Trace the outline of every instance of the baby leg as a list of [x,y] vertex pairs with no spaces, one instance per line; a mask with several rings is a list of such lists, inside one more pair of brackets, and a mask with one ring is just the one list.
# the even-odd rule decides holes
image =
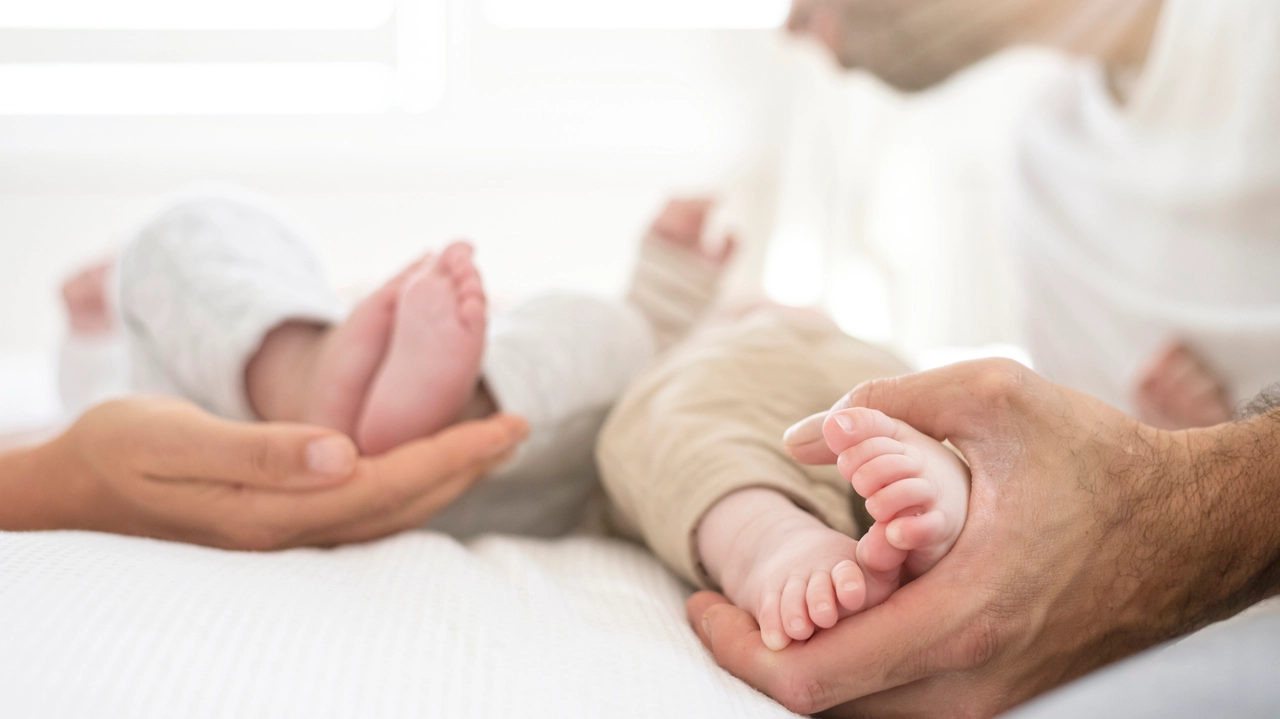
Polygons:
[[782,446],[782,434],[795,419],[827,407],[851,386],[870,378],[903,373],[907,369],[892,357],[848,337],[824,319],[808,315],[762,312],[728,326],[705,330],[673,350],[636,381],[620,401],[602,435],[597,452],[603,480],[623,532],[644,539],[664,561],[696,585],[721,587],[734,601],[757,615],[770,646],[779,648],[862,607],[868,594],[887,594],[877,583],[897,577],[866,576],[855,563],[859,524],[850,486],[834,468],[806,468],[790,460]]
[[723,274],[736,249],[736,239],[730,235],[716,248],[707,244],[706,223],[714,203],[707,199],[677,199],[668,202],[653,224],[643,241],[628,293],[628,302],[641,311],[651,326],[658,351],[665,350],[687,335],[708,313],[716,299]]
[[145,226],[123,252],[119,265],[120,311],[128,338],[135,389],[185,396],[220,416],[245,420],[259,418],[246,389],[246,369],[270,332],[290,322],[326,327],[342,320],[347,311],[325,281],[318,261],[288,227],[266,212],[240,202],[213,198],[179,203]]

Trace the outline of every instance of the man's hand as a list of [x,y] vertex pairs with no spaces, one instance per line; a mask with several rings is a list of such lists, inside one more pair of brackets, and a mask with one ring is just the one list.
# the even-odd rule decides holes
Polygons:
[[1135,400],[1141,420],[1155,427],[1174,430],[1213,426],[1229,421],[1233,414],[1227,390],[1203,360],[1182,343],[1173,343],[1162,350],[1147,366],[1141,374],[1135,394]]
[[[1095,400],[1049,383],[1015,362],[986,361],[862,385],[835,406],[834,412],[856,406],[876,408],[939,439],[950,439],[971,464],[973,479],[968,523],[953,550],[933,570],[898,591],[883,604],[776,654],[765,648],[752,617],[711,593],[696,594],[687,605],[690,620],[721,666],[797,711],[810,713],[838,707],[835,713],[856,716],[991,716],[1105,664],[1234,613],[1280,588],[1280,523],[1275,519],[1280,493],[1273,457],[1280,446],[1280,421],[1266,416],[1247,424],[1174,434],[1146,427]],[[840,426],[824,413],[796,426],[786,437],[792,453],[803,462],[832,463],[843,450]]]
[[11,461],[14,468],[0,485],[0,529],[84,529],[160,538],[234,549],[267,550],[306,545],[327,545],[370,540],[422,524],[509,456],[528,433],[524,421],[507,416],[461,425],[379,457],[361,459],[350,439],[335,431],[303,425],[231,422],[214,417],[185,402],[163,398],[135,398],[108,403],[89,411],[64,435]]

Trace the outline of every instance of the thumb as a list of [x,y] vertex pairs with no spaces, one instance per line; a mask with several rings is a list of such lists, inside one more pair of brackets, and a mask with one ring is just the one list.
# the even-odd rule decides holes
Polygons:
[[236,422],[215,417],[193,407],[182,407],[168,414],[149,431],[155,451],[149,463],[149,473],[164,479],[215,481],[278,489],[309,489],[335,485],[348,479],[356,470],[358,451],[350,438],[334,430],[300,424]]
[[786,432],[784,439],[787,449],[797,461],[807,464],[833,464],[838,457],[824,438],[824,427],[830,415],[855,407],[875,409],[939,440],[964,441],[966,429],[972,429],[974,416],[1007,406],[1014,396],[1039,379],[1030,369],[1012,360],[990,359],[961,363],[931,371],[864,382],[835,404],[829,412],[817,414],[798,423]]

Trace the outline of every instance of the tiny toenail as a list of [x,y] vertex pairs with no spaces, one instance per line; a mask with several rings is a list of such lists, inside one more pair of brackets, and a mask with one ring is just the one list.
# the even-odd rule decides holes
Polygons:
[[837,413],[835,416],[836,423],[847,433],[851,433],[854,429],[854,424],[852,419],[846,415]]
[[823,602],[817,606],[817,611],[822,612],[828,611],[831,607],[830,603]]
[[848,593],[856,592],[861,586],[857,583],[847,583],[843,585],[843,590]]
[[798,631],[802,631],[804,628],[804,624],[802,620],[797,619],[791,623],[791,629]]
[[894,526],[891,525],[886,531],[886,537],[890,543],[895,546],[903,542],[902,531],[900,527]]

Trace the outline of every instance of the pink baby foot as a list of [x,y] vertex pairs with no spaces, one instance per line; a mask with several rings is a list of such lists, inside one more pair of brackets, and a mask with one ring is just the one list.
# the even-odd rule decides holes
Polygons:
[[758,621],[765,645],[779,651],[794,641],[809,639],[819,629],[834,627],[839,620],[864,608],[868,583],[856,560],[858,541],[830,527],[776,491],[765,489],[748,489],[729,495],[710,509],[697,532],[697,546],[704,567],[734,604],[752,613]]
[[708,197],[669,200],[650,228],[650,237],[687,252],[701,260],[718,267],[726,265],[736,252],[738,241],[732,234],[725,238],[722,243],[712,244],[704,235],[708,218],[716,202]]
[[935,566],[951,549],[962,531],[967,515],[970,474],[967,465],[942,443],[921,433],[910,426],[874,410],[857,408],[833,413],[824,424],[824,436],[830,448],[839,455],[838,470],[866,500],[866,510],[877,521],[859,543],[858,560],[867,576],[887,579],[868,583],[867,607],[883,602],[896,587],[891,578],[896,572],[904,582],[919,576]]
[[476,390],[484,346],[487,317],[487,304],[480,277],[472,261],[473,249],[465,243],[456,243],[409,275],[399,290],[389,348],[365,401],[355,435],[362,452],[377,455],[409,441],[434,434],[454,420]]

